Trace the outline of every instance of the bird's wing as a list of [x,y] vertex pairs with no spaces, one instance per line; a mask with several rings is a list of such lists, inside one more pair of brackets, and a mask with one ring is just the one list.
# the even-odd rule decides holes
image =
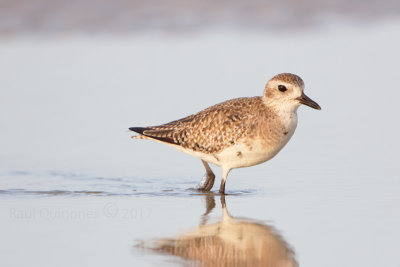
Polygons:
[[254,130],[257,125],[257,120],[255,119],[254,112],[261,103],[262,99],[256,96],[251,98],[240,98],[227,101],[208,108],[193,115],[158,126],[144,127],[146,128],[132,127],[130,129],[144,136],[164,142],[177,145],[196,151],[211,153],[215,153],[219,151],[224,147],[233,145],[242,137],[248,134],[248,131]]

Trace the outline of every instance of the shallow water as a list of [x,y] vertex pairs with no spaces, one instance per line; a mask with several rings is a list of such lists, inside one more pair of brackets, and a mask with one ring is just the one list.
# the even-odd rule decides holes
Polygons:
[[[145,36],[122,39],[92,38],[5,39],[0,42],[0,145],[0,257],[3,266],[22,266],[34,264],[44,266],[69,266],[73,265],[124,266],[188,265],[195,264],[185,256],[155,249],[153,245],[162,240],[176,240],[203,224],[214,225],[223,222],[223,209],[219,194],[202,194],[193,190],[205,172],[200,161],[159,144],[129,139],[128,127],[157,124],[177,119],[228,98],[259,95],[267,79],[279,72],[297,72],[305,81],[307,94],[323,107],[320,112],[304,107],[299,108],[299,125],[293,138],[275,159],[262,165],[232,171],[227,182],[226,207],[232,217],[274,231],[293,252],[293,256],[301,266],[399,266],[397,242],[400,237],[400,170],[398,166],[399,134],[397,103],[399,95],[397,84],[400,40],[398,33],[399,20],[365,26],[334,25],[322,30],[265,34],[213,32],[192,36]],[[218,184],[221,170],[214,168]],[[215,208],[209,206],[209,197],[214,198]],[[226,240],[221,238],[216,242],[220,245]]]

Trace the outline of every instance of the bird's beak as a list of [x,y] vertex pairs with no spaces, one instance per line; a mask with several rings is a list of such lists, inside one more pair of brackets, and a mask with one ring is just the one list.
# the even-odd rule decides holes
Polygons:
[[321,110],[321,107],[314,101],[302,92],[302,95],[300,97],[296,98],[300,103],[308,106],[315,109],[320,110]]

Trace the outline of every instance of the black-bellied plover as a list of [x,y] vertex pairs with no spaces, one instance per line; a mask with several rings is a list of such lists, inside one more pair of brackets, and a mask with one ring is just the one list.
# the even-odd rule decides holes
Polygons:
[[190,116],[158,126],[140,127],[132,127],[128,129],[140,134],[131,138],[138,139],[149,139],[170,145],[181,151],[201,159],[206,169],[206,178],[201,183],[198,189],[208,191],[213,187],[215,176],[208,164],[212,163],[222,168],[222,178],[219,192],[225,195],[225,184],[229,171],[235,168],[248,167],[262,163],[272,158],[285,146],[292,136],[297,126],[297,109],[302,103],[315,109],[321,109],[319,105],[304,94],[304,82],[299,76],[288,73],[281,73],[269,80],[265,87],[263,96],[239,98],[226,101],[210,107]]

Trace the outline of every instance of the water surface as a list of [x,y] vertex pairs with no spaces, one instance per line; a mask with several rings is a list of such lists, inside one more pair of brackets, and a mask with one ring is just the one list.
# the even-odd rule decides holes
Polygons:
[[[364,27],[360,25],[336,25],[318,30],[305,30],[279,33],[212,32],[190,36],[138,36],[111,39],[107,37],[31,38],[3,39],[0,43],[0,226],[0,256],[4,266],[38,265],[43,266],[111,266],[131,266],[190,265],[202,260],[185,254],[148,248],[147,244],[161,240],[177,240],[202,225],[215,225],[223,221],[224,209],[219,195],[213,196],[216,205],[205,215],[207,196],[191,189],[200,181],[204,171],[200,161],[159,144],[131,139],[127,127],[153,125],[177,119],[229,98],[260,95],[267,80],[278,72],[294,72],[305,80],[307,94],[322,106],[321,113],[303,106],[299,110],[299,126],[293,138],[277,157],[263,165],[232,171],[227,182],[225,202],[230,215],[233,219],[259,226],[281,245],[277,251],[289,251],[295,261],[303,266],[399,266],[397,242],[400,237],[400,189],[398,159],[399,144],[398,103],[399,21],[393,20]],[[218,184],[221,171],[214,167]]]

